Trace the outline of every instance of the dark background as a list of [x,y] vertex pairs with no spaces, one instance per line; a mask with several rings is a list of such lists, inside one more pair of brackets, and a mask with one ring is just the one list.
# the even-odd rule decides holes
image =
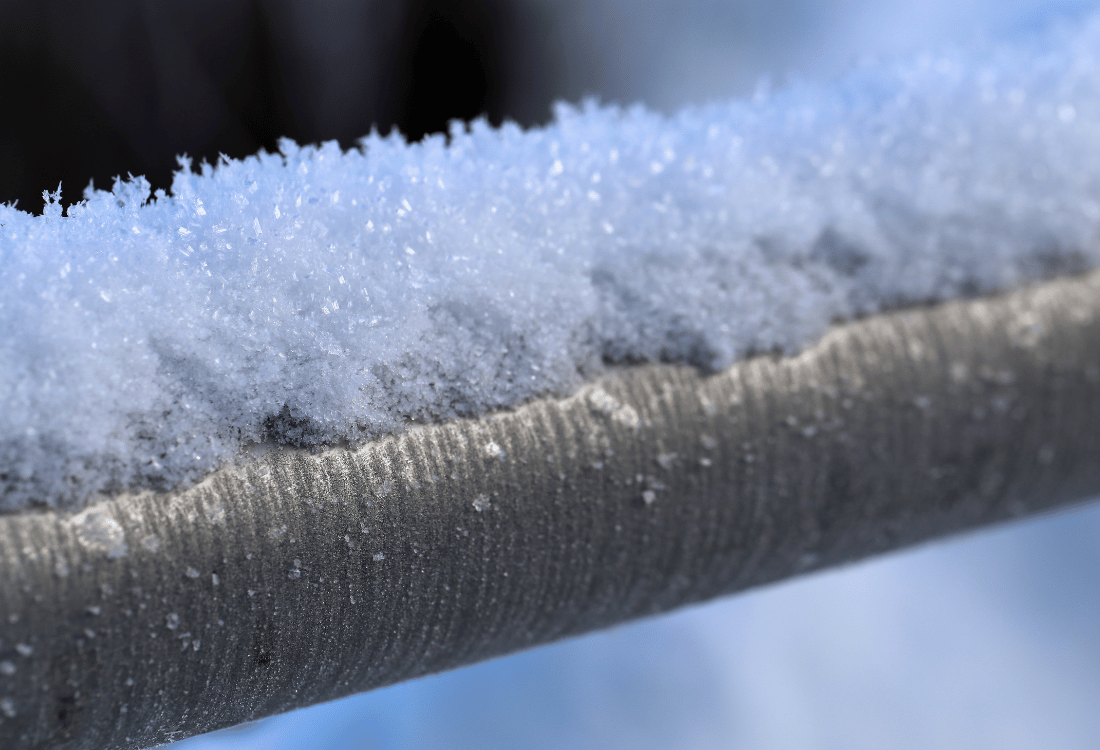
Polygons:
[[222,153],[237,159],[275,146],[281,136],[306,144],[335,139],[348,148],[375,126],[384,134],[395,126],[414,141],[426,133],[445,131],[449,120],[487,115],[493,124],[509,118],[527,127],[549,121],[551,102],[598,94],[604,102],[635,103],[671,114],[687,104],[751,94],[763,75],[780,87],[789,75],[830,78],[860,60],[908,55],[987,36],[1010,37],[1056,19],[1077,24],[1098,0],[753,0],[174,0],[0,0],[0,202],[17,201],[20,209],[40,213],[43,191],[62,183],[65,204],[79,200],[90,179],[109,189],[115,176],[145,175],[156,188],[168,188],[178,154],[213,162]]
[[450,119],[468,120],[484,114],[496,125],[506,118],[528,126],[549,120],[554,73],[545,24],[535,5],[514,0],[195,0],[175,3],[144,0],[0,2],[0,107],[0,202],[18,201],[19,209],[40,212],[43,190],[62,184],[64,203],[79,201],[90,178],[98,188],[110,188],[115,175],[145,175],[155,188],[169,188],[178,153],[213,162],[221,153],[238,158],[275,146],[282,135],[306,143],[335,139],[348,148],[374,127],[385,133],[395,126],[411,140],[446,129]]

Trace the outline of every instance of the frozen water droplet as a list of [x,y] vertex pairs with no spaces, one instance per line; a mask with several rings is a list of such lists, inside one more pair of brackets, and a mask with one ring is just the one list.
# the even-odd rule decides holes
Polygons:
[[86,612],[90,615],[95,616],[99,616],[101,613],[101,606],[97,605],[93,605],[86,608]]
[[189,567],[186,572],[187,576],[193,579],[199,578],[201,574],[198,570],[192,567]]
[[656,501],[657,497],[656,493],[652,490],[645,490],[642,494],[642,498],[644,502],[647,506],[652,504]]
[[659,454],[656,460],[661,467],[666,470],[671,470],[675,462],[678,458],[678,454],[674,452],[670,453]]
[[641,423],[638,413],[632,406],[621,403],[603,389],[597,386],[590,391],[588,397],[589,402],[595,411],[610,416],[612,420],[632,429],[637,429]]
[[8,698],[0,699],[0,711],[8,718],[14,718],[17,714],[13,701]]
[[590,404],[599,412],[610,415],[620,408],[621,404],[612,396],[603,389],[599,387],[595,387],[590,392],[588,396]]
[[704,457],[699,460],[700,465],[706,468],[711,467],[713,463],[711,459],[706,457]]
[[125,542],[125,536],[122,526],[104,511],[97,509],[90,509],[72,517],[69,522],[78,540],[89,550],[105,553],[109,559],[115,559],[125,557],[128,553],[128,548]]
[[13,675],[16,671],[16,667],[14,663],[5,659],[4,661],[0,661],[0,674],[8,676]]
[[212,577],[212,583],[215,587],[216,586],[220,585],[220,580],[219,576],[215,573],[213,573],[211,579]]
[[33,654],[34,648],[26,644],[22,643],[18,643],[15,647],[17,652],[24,657],[29,657]]
[[180,621],[178,614],[173,612],[167,615],[165,619],[166,621],[166,627],[170,630],[174,630],[178,628]]
[[380,552],[378,552],[373,555],[372,559],[377,562],[381,561],[385,559],[385,557],[384,553]]
[[496,443],[491,441],[484,446],[485,453],[490,457],[504,460],[506,456],[506,452]]
[[491,507],[490,499],[485,495],[480,495],[471,502],[475,510],[480,513]]

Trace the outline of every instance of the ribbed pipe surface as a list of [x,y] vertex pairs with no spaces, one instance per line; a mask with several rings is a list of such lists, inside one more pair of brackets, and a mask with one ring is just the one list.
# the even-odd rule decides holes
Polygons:
[[142,748],[406,680],[971,528],[1060,506],[1100,492],[1100,273],[998,297],[883,315],[838,327],[815,347],[795,358],[757,357],[713,376],[670,365],[623,369],[565,399],[541,401],[483,419],[416,428],[359,449],[314,454],[281,448],[225,468],[189,490],[102,500],[79,514],[29,513],[0,517],[0,663],[0,748]]

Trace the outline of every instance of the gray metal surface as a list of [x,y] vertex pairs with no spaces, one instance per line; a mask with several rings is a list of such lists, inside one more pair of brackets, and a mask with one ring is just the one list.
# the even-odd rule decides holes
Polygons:
[[0,517],[0,748],[141,748],[428,674],[937,537],[1073,502],[1100,493],[1100,275],[1094,273],[1006,296],[883,315],[839,327],[812,349],[796,358],[757,357],[714,376],[668,365],[621,370],[567,399],[542,401],[484,419],[411,428],[403,435],[350,451],[335,449],[318,455],[280,448],[227,467],[188,491],[102,500],[79,514],[31,513]]

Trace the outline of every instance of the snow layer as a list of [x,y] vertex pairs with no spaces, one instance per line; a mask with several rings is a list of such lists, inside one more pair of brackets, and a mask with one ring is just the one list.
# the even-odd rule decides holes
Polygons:
[[66,211],[50,198],[41,217],[0,206],[0,511],[39,505],[78,507],[96,492],[173,487],[199,478],[252,442],[270,440],[314,447],[370,439],[419,421],[482,413],[543,395],[566,393],[610,363],[675,360],[719,369],[754,351],[796,352],[815,341],[833,321],[901,305],[1004,290],[1022,282],[1100,266],[1100,15],[1023,47],[961,52],[859,69],[830,85],[799,84],[744,100],[687,109],[669,118],[638,107],[559,106],[550,126],[529,131],[480,123],[416,144],[371,135],[346,154],[334,144],[303,148],[284,140],[280,152],[193,169],[184,159],[168,197],[139,178],[96,192]]

